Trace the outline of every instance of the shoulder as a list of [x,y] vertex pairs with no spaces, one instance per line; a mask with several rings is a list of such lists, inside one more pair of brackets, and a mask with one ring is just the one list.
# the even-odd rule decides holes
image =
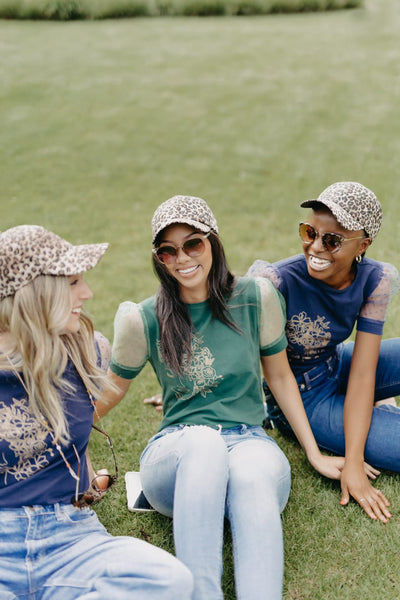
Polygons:
[[397,268],[393,265],[389,263],[382,262],[381,264],[382,272],[382,276],[390,281],[391,289],[396,291],[395,292],[399,291],[400,285],[400,276]]
[[261,259],[257,259],[250,267],[246,273],[246,277],[250,277],[254,278],[256,277],[269,279],[269,280],[274,282],[277,278],[277,270],[275,264]]
[[277,295],[277,291],[271,280],[263,277],[255,277],[253,280],[255,286],[262,298],[265,298]]
[[391,297],[400,290],[400,278],[399,273],[396,267],[390,263],[383,262],[368,258],[364,258],[358,267],[362,278],[371,281],[374,287],[379,287],[383,292],[384,288]]
[[232,295],[233,298],[240,296],[246,301],[255,301],[259,293],[260,287],[274,288],[269,280],[262,277],[253,277],[243,276],[241,277],[236,277]]
[[126,301],[120,304],[116,313],[114,321],[114,336],[113,351],[118,344],[122,344],[135,338],[135,343],[139,339],[143,339],[151,338],[158,335],[158,321],[155,309],[155,297],[151,297],[139,303],[135,303],[130,301]]
[[120,304],[115,315],[114,322],[114,347],[116,339],[125,339],[130,337],[138,331],[143,330],[143,320],[139,304],[129,301],[125,301]]
[[122,321],[126,322],[130,321],[135,318],[138,313],[139,309],[139,304],[129,301],[124,301],[119,305],[115,315],[115,323],[118,323]]
[[303,272],[306,267],[305,259],[303,254],[298,254],[272,263],[258,259],[252,264],[247,273],[247,276],[252,277],[262,277],[270,280],[277,289],[281,287],[287,277],[294,273]]
[[110,361],[111,355],[111,348],[109,340],[99,331],[94,331],[94,340],[97,354],[98,358],[98,364],[102,371],[106,371],[108,367]]
[[239,285],[241,289],[246,295],[246,300],[258,304],[262,307],[266,308],[266,307],[276,303],[282,304],[283,299],[281,294],[275,287],[271,280],[264,277],[241,277],[239,280]]
[[155,303],[154,297],[151,297],[139,303],[137,303],[130,301],[125,301],[120,304],[117,310],[115,317],[115,325],[120,324],[121,322],[125,325],[132,325],[138,322],[143,320],[143,314],[149,312],[154,311],[154,307]]

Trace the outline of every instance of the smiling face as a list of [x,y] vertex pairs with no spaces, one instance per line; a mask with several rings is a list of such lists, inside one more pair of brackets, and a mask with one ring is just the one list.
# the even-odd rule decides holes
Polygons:
[[[363,230],[351,231],[344,229],[338,222],[332,213],[328,209],[314,210],[307,219],[307,223],[313,226],[319,234],[313,243],[303,243],[303,249],[307,264],[308,271],[311,277],[322,281],[328,285],[337,289],[342,289],[350,285],[354,278],[355,274],[353,263],[356,257],[364,253],[370,244],[370,238],[360,237],[364,235]],[[331,253],[326,250],[322,243],[321,236],[325,233],[336,233],[344,236],[346,240],[337,252]]]
[[207,299],[209,294],[208,285],[208,277],[212,264],[212,251],[210,242],[206,237],[204,240],[204,251],[201,255],[193,257],[188,256],[182,249],[183,244],[190,239],[205,235],[201,232],[197,232],[194,228],[184,224],[174,224],[162,231],[160,237],[159,246],[167,245],[171,245],[177,248],[176,260],[170,264],[164,264],[170,275],[175,278],[178,283],[181,297],[185,303],[196,303],[201,302]]
[[80,327],[80,316],[83,305],[84,302],[92,297],[92,292],[81,275],[68,276],[68,280],[70,288],[72,307],[71,314],[68,320],[65,328],[68,333],[76,333]]

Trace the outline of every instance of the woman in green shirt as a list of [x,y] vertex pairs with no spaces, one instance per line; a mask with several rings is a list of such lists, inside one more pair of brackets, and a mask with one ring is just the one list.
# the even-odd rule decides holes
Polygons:
[[313,466],[327,477],[339,478],[344,460],[321,455],[307,421],[297,387],[286,358],[285,316],[280,294],[267,279],[235,278],[229,271],[214,215],[202,199],[189,196],[175,196],[159,206],[152,219],[154,267],[161,283],[157,295],[138,304],[126,301],[120,305],[116,317],[110,376],[120,391],[97,404],[101,415],[120,401],[147,361],[151,363],[161,385],[164,415],[158,432],[149,442],[141,457],[141,478],[145,495],[154,508],[173,519],[176,555],[193,571],[195,585],[194,600],[218,600],[223,598],[221,587],[223,530],[225,515],[230,520],[233,541],[237,598],[243,600],[280,600],[282,593],[283,567],[283,546],[280,515],[287,501],[290,489],[290,467],[284,454],[261,427],[264,416],[260,361],[267,380]]

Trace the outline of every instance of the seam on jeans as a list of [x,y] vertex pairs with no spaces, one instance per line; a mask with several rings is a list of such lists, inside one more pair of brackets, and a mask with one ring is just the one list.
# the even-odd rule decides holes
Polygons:
[[44,588],[58,587],[71,588],[82,589],[87,590],[92,589],[92,585],[90,582],[86,583],[81,580],[75,580],[67,578],[67,579],[63,578],[59,578],[55,577],[42,584]]

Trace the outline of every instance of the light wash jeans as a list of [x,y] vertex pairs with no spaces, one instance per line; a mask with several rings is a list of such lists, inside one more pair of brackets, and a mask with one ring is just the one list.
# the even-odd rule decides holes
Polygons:
[[172,517],[176,555],[193,572],[195,590],[192,600],[219,600],[223,598],[221,586],[224,516],[229,519],[232,533],[237,600],[280,600],[282,596],[283,568],[283,544],[280,514],[286,505],[290,490],[290,466],[285,456],[273,439],[268,436],[262,428],[243,425],[221,431],[205,426],[178,426],[166,428],[151,439],[141,457],[141,477],[144,493],[154,508],[163,514]]
[[145,542],[132,537],[114,537],[108,534],[93,511],[89,509],[78,510],[72,505],[52,505],[4,509],[0,509],[0,600],[143,600],[190,600],[193,587],[192,577],[188,569],[172,555]]
[[[352,341],[339,346],[337,354],[321,365],[303,373],[294,372],[309,421],[318,445],[322,448],[340,455],[344,455],[345,449],[343,418],[343,408],[354,345]],[[377,468],[400,472],[400,409],[390,405],[383,405],[373,408],[371,423],[365,448],[365,460]],[[400,395],[400,338],[382,340],[376,375],[375,401]],[[265,387],[268,415],[272,422],[282,433],[293,436],[291,429],[282,412],[267,388]]]

